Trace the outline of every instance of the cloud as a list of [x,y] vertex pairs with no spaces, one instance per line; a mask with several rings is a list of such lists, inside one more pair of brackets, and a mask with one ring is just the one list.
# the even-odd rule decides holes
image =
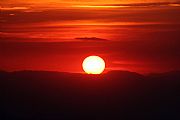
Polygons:
[[149,3],[137,3],[123,4],[101,4],[86,6],[81,6],[84,7],[100,7],[98,8],[108,7],[112,8],[115,7],[113,8],[118,7],[152,7],[167,6],[177,6],[175,7],[180,6],[180,2],[151,2]]
[[[175,23],[179,22],[179,7],[173,7],[173,9],[170,7],[166,7],[170,9],[158,9],[158,10],[147,8],[149,7],[143,8],[139,8],[135,10],[133,9],[128,8],[110,9],[109,8],[105,9],[93,9],[73,8],[69,8],[55,9],[57,8],[40,11],[34,8],[18,7],[11,7],[7,8],[3,8],[4,10],[2,15],[1,16],[0,21],[3,21],[3,24],[6,26],[10,24],[20,24],[25,23],[23,24],[32,23],[38,23],[38,24],[42,22],[60,22],[62,26],[65,22],[69,24],[76,24],[83,23],[83,21],[90,21],[85,23],[85,24],[89,24],[91,25],[95,23],[95,24],[99,24],[103,23],[108,24],[113,24],[119,22],[168,22]],[[155,5],[155,3],[148,4],[144,4],[140,3],[142,4],[132,4],[135,6],[151,5]],[[172,3],[169,5],[173,6],[177,6],[179,4],[172,4]],[[114,5],[118,6],[118,3]],[[131,4],[127,4],[125,5],[129,5]],[[106,14],[101,14],[104,13]],[[13,18],[12,16],[13,13]]]
[[22,10],[26,10],[30,8],[26,7],[0,7],[0,10],[5,11],[9,11]]
[[109,41],[106,39],[94,37],[79,37],[74,39],[79,40],[91,42],[96,42],[94,41],[99,42]]

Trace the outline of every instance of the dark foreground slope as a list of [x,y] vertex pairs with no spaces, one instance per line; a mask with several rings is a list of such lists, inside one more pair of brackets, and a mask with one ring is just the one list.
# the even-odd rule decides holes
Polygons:
[[111,120],[140,119],[148,120],[161,119],[167,119],[171,120],[176,119],[180,119],[180,72],[172,72],[161,74],[154,74],[147,76],[143,76],[136,73],[119,71],[115,71],[102,75],[90,75],[76,74],[51,72],[20,71],[22,72],[0,72],[1,92],[2,106],[1,104],[2,115],[3,119],[12,120],[18,119],[19,120],[57,120],[73,119],[94,120]]

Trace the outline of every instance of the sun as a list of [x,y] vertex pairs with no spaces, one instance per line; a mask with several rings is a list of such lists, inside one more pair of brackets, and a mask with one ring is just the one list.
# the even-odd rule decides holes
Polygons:
[[100,74],[104,71],[105,67],[105,62],[101,57],[97,56],[90,56],[86,58],[85,58],[82,64],[83,70],[88,74]]

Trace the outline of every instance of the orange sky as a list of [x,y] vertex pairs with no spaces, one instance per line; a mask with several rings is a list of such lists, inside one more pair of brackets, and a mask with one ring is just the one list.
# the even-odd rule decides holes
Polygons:
[[139,72],[154,72],[174,70],[180,68],[178,64],[180,60],[179,56],[180,22],[180,2],[176,0],[118,0],[110,1],[98,0],[94,1],[90,0],[61,0],[37,0],[1,0],[1,11],[0,24],[1,28],[0,35],[0,70],[22,70],[26,69],[39,70],[48,70],[74,72],[82,72],[81,64],[84,58],[89,55],[99,55],[107,61],[107,70],[114,70],[118,69],[123,70],[127,70]]
[[178,0],[1,0],[1,2],[0,2],[2,7],[18,7],[27,6],[40,7],[48,7],[46,8],[53,7],[66,7],[83,6],[98,5],[100,6],[105,4],[107,5],[111,5],[126,4],[130,4],[147,3],[179,3],[180,1]]
[[84,4],[91,3],[104,3],[102,4],[107,3],[112,3],[114,4],[119,3],[117,4],[122,3],[141,3],[156,2],[176,2],[180,0],[37,0],[39,1],[35,0],[1,0],[2,3],[86,3]]

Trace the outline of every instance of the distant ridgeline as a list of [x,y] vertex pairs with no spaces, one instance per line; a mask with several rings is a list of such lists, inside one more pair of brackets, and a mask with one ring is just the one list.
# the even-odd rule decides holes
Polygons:
[[1,90],[2,94],[1,97],[3,101],[1,109],[3,112],[3,118],[10,120],[19,119],[23,119],[27,120],[31,119],[35,120],[44,119],[48,120],[61,119],[61,120],[68,119],[76,119],[91,120],[95,119],[102,120],[127,119],[164,119],[174,120],[175,119],[180,119],[179,113],[180,107],[180,73],[179,71],[157,74],[153,74],[144,76],[137,73],[125,71],[112,71],[108,73],[99,75],[93,75],[70,73],[53,72],[43,71],[28,71],[6,72],[1,71],[0,74]]

